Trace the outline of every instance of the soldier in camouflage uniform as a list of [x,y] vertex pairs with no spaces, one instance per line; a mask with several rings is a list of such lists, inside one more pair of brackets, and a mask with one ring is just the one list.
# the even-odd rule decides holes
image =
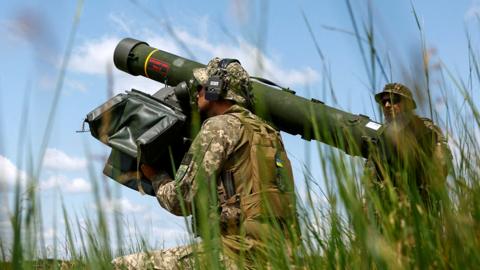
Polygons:
[[[171,179],[165,172],[143,165],[142,170],[145,176],[151,180],[161,207],[176,215],[192,215],[195,231],[202,239],[201,244],[156,251],[146,254],[135,254],[115,259],[113,264],[131,269],[151,267],[157,269],[187,269],[193,267],[194,263],[201,268],[218,268],[220,263],[228,269],[265,267],[272,264],[273,260],[288,260],[294,244],[298,239],[298,229],[297,225],[292,171],[279,132],[245,108],[251,101],[249,76],[237,60],[213,58],[205,68],[195,69],[192,74],[198,84],[197,102],[200,113],[206,118],[199,132],[176,172],[175,179]],[[265,264],[268,254],[270,262]],[[273,245],[278,250],[270,250]]]
[[430,119],[417,117],[413,110],[417,107],[411,92],[406,86],[399,83],[390,83],[385,85],[383,91],[375,95],[375,100],[381,105],[386,122],[385,135],[389,144],[384,146],[385,154],[383,158],[373,155],[367,160],[366,171],[368,176],[380,191],[385,191],[387,181],[397,190],[400,195],[417,196],[428,209],[438,206],[438,195],[443,192],[452,156],[446,140],[441,131]]

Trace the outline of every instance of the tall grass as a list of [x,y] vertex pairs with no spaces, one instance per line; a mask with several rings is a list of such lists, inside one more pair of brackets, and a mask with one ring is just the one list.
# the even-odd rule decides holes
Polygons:
[[[437,85],[430,85],[431,71],[428,60],[422,63],[426,85],[423,89],[428,92],[428,107],[431,116],[437,115],[432,105],[432,89],[439,89],[446,102],[446,112],[435,119],[448,131],[450,145],[454,153],[453,168],[440,195],[442,206],[441,211],[428,211],[420,198],[413,193],[408,193],[406,202],[399,199],[392,186],[387,184],[387,194],[380,194],[363,175],[363,160],[353,159],[334,149],[318,147],[316,152],[320,157],[320,164],[314,164],[307,158],[304,170],[304,179],[295,179],[304,182],[306,194],[299,194],[298,211],[301,225],[302,239],[289,257],[283,240],[270,243],[267,248],[269,255],[256,262],[256,268],[290,269],[293,265],[310,269],[371,269],[440,268],[471,269],[480,266],[480,114],[477,102],[474,98],[474,87],[480,84],[478,53],[468,37],[469,45],[467,53],[470,59],[472,73],[467,83],[463,78],[453,75],[449,68],[443,64],[438,72],[442,79]],[[32,177],[26,188],[20,184],[16,185],[14,195],[14,208],[11,214],[12,241],[7,241],[0,235],[0,269],[111,269],[110,261],[116,256],[137,252],[146,252],[154,249],[146,243],[149,236],[139,232],[137,239],[129,242],[122,232],[123,223],[117,214],[111,217],[101,208],[97,208],[96,217],[86,217],[84,224],[76,214],[68,213],[62,199],[62,216],[65,232],[64,239],[57,239],[65,255],[61,256],[55,252],[49,260],[42,235],[42,208],[38,201],[39,195],[35,191],[38,185],[35,180],[40,174],[42,167],[29,165]],[[392,76],[387,76],[390,59],[380,60],[376,42],[373,15],[368,13],[366,24],[359,22],[350,1],[346,0],[354,34],[369,82],[368,87],[372,92],[379,88],[379,81],[388,81]],[[65,75],[65,64],[62,68],[42,147],[44,151],[48,143],[55,113]],[[325,73],[329,74],[325,56],[315,38],[307,15],[303,13],[304,20],[314,43]],[[103,194],[98,185],[97,173],[93,166],[89,166],[90,177],[94,186],[93,194],[96,205],[100,205]],[[219,258],[221,250],[213,248],[214,252],[206,260],[212,268],[222,268]],[[427,48],[422,27],[417,23],[421,39],[421,52],[425,57]],[[322,168],[323,175],[322,180],[312,178],[312,169]],[[328,88],[333,95],[334,82],[328,77]],[[114,219],[114,232],[110,231],[109,218]],[[205,243],[213,247],[220,245],[214,240]],[[70,42],[65,57],[67,63],[71,46]],[[73,43],[76,24],[69,41]],[[205,225],[215,227],[211,220],[207,220]],[[318,124],[318,132],[324,132]],[[205,258],[194,258],[197,262]],[[418,22],[417,13],[413,18]],[[113,242],[119,247],[116,251]]]

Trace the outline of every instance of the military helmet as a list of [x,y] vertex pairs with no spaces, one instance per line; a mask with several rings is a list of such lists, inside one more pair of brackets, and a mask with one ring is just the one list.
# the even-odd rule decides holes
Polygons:
[[382,92],[376,94],[375,96],[375,100],[379,103],[381,102],[381,99],[384,95],[389,94],[393,94],[398,95],[409,101],[410,101],[413,106],[413,109],[417,108],[416,107],[416,103],[413,97],[412,93],[409,88],[402,84],[398,83],[389,83],[384,86],[384,87]]
[[219,95],[222,99],[231,100],[239,104],[244,105],[250,102],[251,95],[251,91],[249,75],[241,65],[239,61],[234,59],[221,59],[216,57],[209,61],[209,62],[205,68],[198,68],[193,70],[193,75],[200,85],[207,86],[208,80],[215,76],[220,76],[224,88]]

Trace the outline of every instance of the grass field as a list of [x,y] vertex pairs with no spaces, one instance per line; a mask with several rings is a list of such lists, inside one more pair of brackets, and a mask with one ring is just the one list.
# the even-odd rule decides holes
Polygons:
[[[441,206],[439,211],[428,211],[418,195],[400,199],[393,186],[387,184],[388,204],[363,176],[363,165],[338,151],[319,146],[320,164],[306,164],[305,179],[299,179],[307,188],[307,194],[298,194],[302,197],[298,205],[301,224],[302,240],[292,258],[296,265],[311,269],[476,269],[480,264],[480,115],[477,97],[480,83],[480,60],[474,45],[465,50],[470,60],[470,74],[464,77],[457,75],[441,62],[432,69],[422,27],[418,22],[418,33],[422,41],[420,71],[416,84],[425,97],[423,104],[428,107],[435,121],[448,135],[448,141],[453,153],[453,166],[446,182],[437,193]],[[36,177],[41,172],[32,170],[29,182],[24,186],[18,184],[13,193],[4,194],[13,197],[14,206],[10,218],[14,241],[6,243],[0,236],[0,269],[111,269],[111,260],[118,255],[150,250],[147,244],[148,235],[139,235],[135,242],[127,242],[120,230],[110,231],[106,219],[116,219],[116,227],[124,226],[122,221],[99,208],[92,219],[81,225],[78,217],[64,210],[60,219],[65,227],[65,238],[57,240],[52,254],[45,250],[42,244],[41,225],[42,209],[37,203],[40,195],[36,192],[38,183]],[[378,80],[388,81],[389,59],[382,59],[375,45],[376,38],[371,18],[367,17],[366,21],[359,21],[350,5],[350,1],[346,1],[354,27],[351,33],[358,43],[358,52],[362,57],[370,89],[379,89]],[[49,126],[53,123],[58,104],[55,100],[51,108],[50,117],[43,139],[43,150],[47,147],[51,133]],[[272,256],[268,258],[271,269],[289,269],[286,258]],[[70,55],[76,32],[76,21],[72,26],[70,41],[65,53],[63,71]],[[441,97],[445,102],[445,110],[440,112],[435,111],[433,96]],[[322,167],[325,176],[320,180],[310,178],[309,171]],[[58,79],[56,96],[60,95],[65,73],[61,72]],[[112,248],[112,241],[123,244],[119,250]],[[94,186],[95,200],[100,201],[99,189]],[[325,190],[318,190],[318,181],[324,181]],[[305,27],[311,28],[308,17],[304,15]],[[98,173],[90,166],[92,179]],[[271,246],[272,251],[285,247]],[[442,79],[431,82],[433,76]],[[309,38],[316,43],[313,33]],[[62,250],[62,256],[57,255],[57,250]],[[418,21],[417,15],[414,11],[412,16]]]

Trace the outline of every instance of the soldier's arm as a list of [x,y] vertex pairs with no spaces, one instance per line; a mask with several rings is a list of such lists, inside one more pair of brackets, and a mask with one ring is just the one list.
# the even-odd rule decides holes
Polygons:
[[433,132],[434,136],[433,147],[432,156],[433,163],[436,167],[437,171],[444,180],[448,176],[449,171],[452,167],[452,161],[453,157],[446,138],[443,134],[441,129],[432,122],[431,120],[427,119],[429,121],[424,120],[424,124]]
[[443,177],[446,177],[448,174],[453,165],[453,157],[447,141],[445,137],[444,136],[440,134],[441,136],[436,140],[433,153],[433,157],[436,163],[438,164],[441,171]]
[[158,184],[153,184],[156,191],[156,196],[162,207],[176,215],[187,215],[191,214],[193,200],[200,186],[212,184],[216,186],[216,180],[222,169],[224,163],[233,151],[235,146],[239,139],[240,133],[240,124],[238,120],[231,116],[222,115],[208,119],[205,123],[189,149],[176,173],[174,181],[162,181]]

